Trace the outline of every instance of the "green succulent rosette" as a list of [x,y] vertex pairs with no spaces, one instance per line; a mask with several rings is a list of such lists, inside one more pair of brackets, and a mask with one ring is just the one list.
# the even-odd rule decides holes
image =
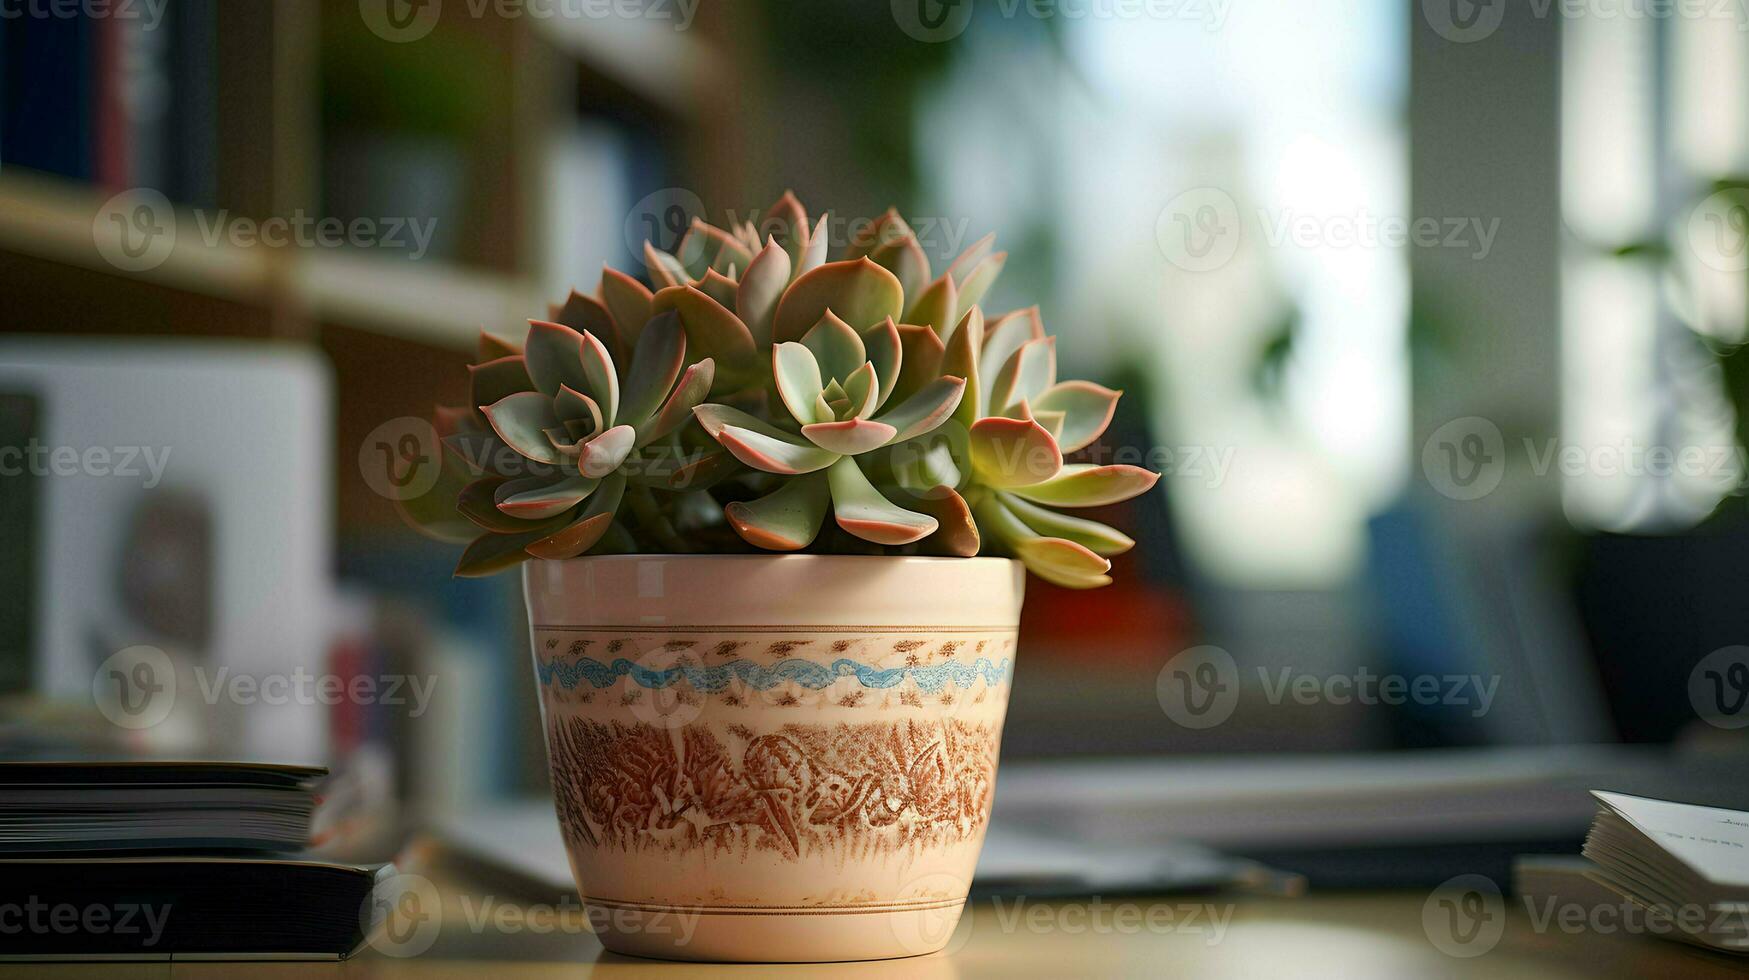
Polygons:
[[[644,245],[647,282],[606,268],[594,294],[574,293],[531,326],[524,348],[484,334],[470,376],[470,407],[439,410],[435,424],[446,448],[436,490],[399,505],[409,521],[439,538],[469,541],[457,574],[486,575],[530,557],[558,559],[605,552],[860,550],[899,554],[1010,554],[1049,581],[1077,588],[1108,583],[1109,558],[1134,544],[1117,530],[1061,511],[1122,501],[1147,490],[1158,477],[1137,467],[1065,462],[1098,439],[1111,420],[1119,393],[1088,382],[1057,380],[1055,346],[1033,308],[986,321],[980,303],[1007,261],[986,236],[936,275],[913,230],[892,210],[861,230],[838,261],[828,261],[827,226],[787,193],[760,218],[724,230],[696,220],[672,254]],[[821,536],[829,513],[838,531]]]

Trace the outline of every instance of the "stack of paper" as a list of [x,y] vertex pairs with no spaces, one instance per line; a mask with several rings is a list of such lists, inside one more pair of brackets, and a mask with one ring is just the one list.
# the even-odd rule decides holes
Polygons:
[[1596,816],[1582,851],[1599,869],[1589,875],[1644,911],[1654,934],[1684,940],[1719,950],[1749,955],[1749,813],[1593,791],[1603,807]]

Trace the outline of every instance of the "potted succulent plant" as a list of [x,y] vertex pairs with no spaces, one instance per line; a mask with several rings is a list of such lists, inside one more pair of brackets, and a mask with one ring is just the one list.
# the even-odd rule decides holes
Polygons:
[[890,211],[828,263],[826,233],[788,193],[761,220],[726,231],[697,222],[672,256],[645,245],[649,284],[607,268],[594,295],[577,293],[532,326],[522,349],[483,335],[467,408],[440,410],[436,424],[448,449],[438,490],[408,504],[409,515],[436,534],[469,541],[457,574],[487,575],[530,559],[523,572],[558,815],[579,886],[609,949],[634,954],[706,960],[803,961],[875,958],[931,952],[945,943],[962,908],[986,826],[1013,663],[1025,568],[1072,588],[1106,584],[1109,558],[1134,543],[1120,532],[1061,510],[1112,503],[1148,490],[1157,476],[1138,467],[1064,463],[1106,428],[1119,394],[1088,382],[1056,380],[1055,349],[1034,308],[987,319],[978,304],[1005,261],[985,238],[938,276],[903,219]]

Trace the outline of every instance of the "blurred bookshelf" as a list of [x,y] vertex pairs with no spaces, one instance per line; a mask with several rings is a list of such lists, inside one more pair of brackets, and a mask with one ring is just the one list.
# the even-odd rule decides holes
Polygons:
[[[323,351],[336,370],[339,473],[356,472],[356,443],[339,438],[399,415],[426,415],[434,399],[432,381],[400,370],[406,362],[457,376],[482,327],[513,338],[569,286],[592,283],[601,261],[630,262],[623,229],[634,200],[677,182],[678,162],[697,155],[699,94],[717,61],[706,29],[679,30],[655,18],[499,16],[492,7],[447,4],[427,37],[397,44],[373,33],[356,0],[168,0],[163,21],[151,27],[117,18],[13,19],[0,25],[0,289],[9,299],[0,332],[93,336],[115,334],[292,341]],[[240,242],[230,229],[291,216],[350,223],[376,215],[430,221],[429,247],[416,257],[406,250]],[[100,240],[119,215],[117,195],[140,188],[161,195],[177,231],[167,253],[143,263],[116,261]],[[340,526],[381,526],[394,515],[341,486]],[[360,387],[385,390],[363,400],[347,394]]]

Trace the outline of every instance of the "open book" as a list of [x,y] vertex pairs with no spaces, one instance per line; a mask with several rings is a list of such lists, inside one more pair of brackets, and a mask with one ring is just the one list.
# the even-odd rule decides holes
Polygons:
[[1645,911],[1648,922],[1660,925],[1655,934],[1682,939],[1722,951],[1749,955],[1749,813],[1641,798],[1596,790],[1592,793],[1602,804],[1587,837],[1582,853],[1598,867],[1588,875]]

